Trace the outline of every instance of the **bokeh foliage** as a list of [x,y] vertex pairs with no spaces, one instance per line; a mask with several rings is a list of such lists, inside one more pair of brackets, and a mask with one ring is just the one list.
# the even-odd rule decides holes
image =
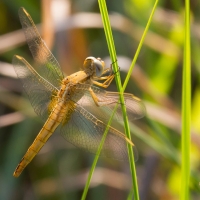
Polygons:
[[[0,153],[0,199],[8,200],[17,199],[80,199],[86,178],[86,174],[90,168],[94,156],[86,152],[83,152],[69,144],[56,132],[41,151],[17,180],[12,176],[14,169],[42,126],[42,122],[36,117],[18,79],[12,75],[12,66],[7,64],[11,64],[13,55],[18,54],[24,57],[33,64],[33,61],[25,41],[15,44],[19,40],[15,31],[21,29],[18,16],[18,10],[22,5],[29,12],[36,24],[40,23],[45,10],[49,5],[51,1],[36,1],[32,0],[28,1],[22,0],[15,1],[9,0],[1,0],[0,5]],[[172,1],[160,1],[134,70],[126,91],[134,94],[145,101],[147,109],[147,116],[143,119],[130,124],[132,134],[132,139],[138,150],[139,158],[136,165],[141,200],[150,199],[178,199],[180,187],[180,164],[181,100],[184,26],[184,2],[180,0]],[[106,64],[108,68],[111,63],[105,38],[104,32],[102,28],[100,16],[93,15],[89,16],[82,15],[75,27],[71,29],[65,24],[55,25],[55,33],[51,42],[51,49],[61,65],[64,72],[70,74],[78,70],[85,57],[92,55],[107,60]],[[108,10],[111,17],[111,21],[120,70],[123,84],[127,70],[133,57],[153,6],[154,0],[147,1],[143,0],[119,0],[117,4],[115,1],[107,1]],[[200,6],[199,1],[191,1],[191,31],[192,95],[191,172],[190,187],[191,199],[199,199],[199,158],[200,140],[199,136],[200,126],[200,84],[199,80],[200,64],[200,43],[199,28],[200,16],[199,12]],[[88,194],[87,199],[126,199],[131,185],[128,164],[104,158],[100,158],[92,180],[91,187]],[[82,0],[69,1],[69,16],[75,16],[85,13],[90,14],[94,13],[99,14],[98,1],[91,0],[83,1]],[[115,82],[107,90],[116,91]],[[64,21],[74,24],[73,17]],[[61,12],[58,8],[57,13]]]

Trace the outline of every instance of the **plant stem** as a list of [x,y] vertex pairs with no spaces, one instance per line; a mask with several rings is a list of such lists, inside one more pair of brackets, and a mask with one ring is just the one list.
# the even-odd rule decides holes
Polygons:
[[185,32],[184,51],[183,70],[183,74],[182,95],[182,139],[181,143],[182,145],[181,147],[182,151],[181,178],[181,182],[180,199],[183,200],[188,200],[189,198],[189,188],[190,166],[190,142],[191,120],[191,60],[190,53],[191,55],[190,48],[190,2],[189,0],[185,0]]

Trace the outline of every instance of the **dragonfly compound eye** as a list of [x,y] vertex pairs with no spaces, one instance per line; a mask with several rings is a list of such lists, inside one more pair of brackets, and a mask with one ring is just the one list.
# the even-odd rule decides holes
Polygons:
[[89,57],[87,57],[84,62],[83,65],[83,69],[85,70],[86,69],[90,69],[94,60],[97,58],[91,56]]
[[99,58],[98,58],[94,60],[93,64],[95,68],[96,72],[96,76],[99,77],[101,76],[104,70],[104,64],[105,66],[104,62],[105,61],[103,61]]
[[101,76],[104,70],[104,65],[105,67],[104,61],[101,60],[101,58],[97,58],[90,56],[91,57],[87,57],[84,62],[83,67],[83,69],[90,69],[94,70],[96,76],[99,77]]

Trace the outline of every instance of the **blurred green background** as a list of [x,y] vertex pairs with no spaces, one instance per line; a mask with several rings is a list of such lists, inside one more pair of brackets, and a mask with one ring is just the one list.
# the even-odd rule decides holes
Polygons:
[[[18,7],[24,7],[32,17],[47,45],[52,51],[66,74],[70,74],[78,70],[87,56],[101,57],[109,68],[111,63],[103,29],[97,1],[91,0],[80,1],[54,0],[29,1],[21,0],[14,1],[10,0],[0,0],[0,7],[0,199],[4,200],[39,199],[43,200],[66,199],[80,199],[94,155],[88,153],[76,148],[67,142],[56,131],[42,150],[17,179],[12,176],[13,171],[41,128],[43,123],[34,113],[20,82],[17,78],[11,63],[13,55],[17,54],[22,56],[31,63],[34,63],[22,32],[18,16]],[[184,4],[182,0],[172,1],[161,0],[157,8],[144,44],[126,91],[134,94],[143,100],[147,109],[147,116],[140,120],[130,123],[132,139],[138,150],[139,158],[136,164],[137,175],[141,200],[178,200],[180,189],[180,157],[181,105],[182,71],[184,24]],[[106,1],[111,20],[122,80],[123,82],[154,4],[154,0],[119,0],[117,1]],[[192,112],[191,151],[191,170],[190,189],[191,199],[195,200],[200,198],[199,174],[200,164],[199,160],[200,138],[200,81],[199,77],[200,69],[200,2],[193,0],[191,4],[191,44],[192,76]],[[105,158],[100,158],[92,179],[87,199],[113,199],[117,200],[126,199],[131,187],[130,171],[128,163],[112,160]],[[108,90],[116,91],[114,80]]]

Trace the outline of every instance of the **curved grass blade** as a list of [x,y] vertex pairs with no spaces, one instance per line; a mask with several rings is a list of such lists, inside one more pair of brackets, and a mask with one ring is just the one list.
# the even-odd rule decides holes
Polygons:
[[[120,100],[122,107],[124,122],[126,136],[130,139],[131,139],[130,132],[130,130],[126,113],[126,108],[124,102],[123,93],[125,89],[131,74],[136,61],[143,43],[145,37],[154,13],[158,2],[158,0],[155,3],[151,14],[146,27],[144,33],[140,42],[134,58],[130,68],[124,84],[122,88],[122,86],[119,72],[117,63],[117,59],[112,32],[108,15],[108,13],[106,5],[105,0],[99,0],[99,5],[105,32],[108,47],[110,55],[113,65],[113,71],[116,73],[115,78],[117,87],[120,94]],[[135,169],[133,151],[131,145],[128,144],[128,151],[130,166],[132,177],[133,188],[134,194],[134,199],[139,200],[139,195],[136,176],[136,171]],[[108,133],[108,127],[104,133],[96,155],[90,171],[88,177],[84,191],[81,199],[84,200],[86,197],[90,182],[97,162],[106,137],[107,131]],[[114,110],[110,119],[107,127],[110,125],[111,121],[117,107]]]

